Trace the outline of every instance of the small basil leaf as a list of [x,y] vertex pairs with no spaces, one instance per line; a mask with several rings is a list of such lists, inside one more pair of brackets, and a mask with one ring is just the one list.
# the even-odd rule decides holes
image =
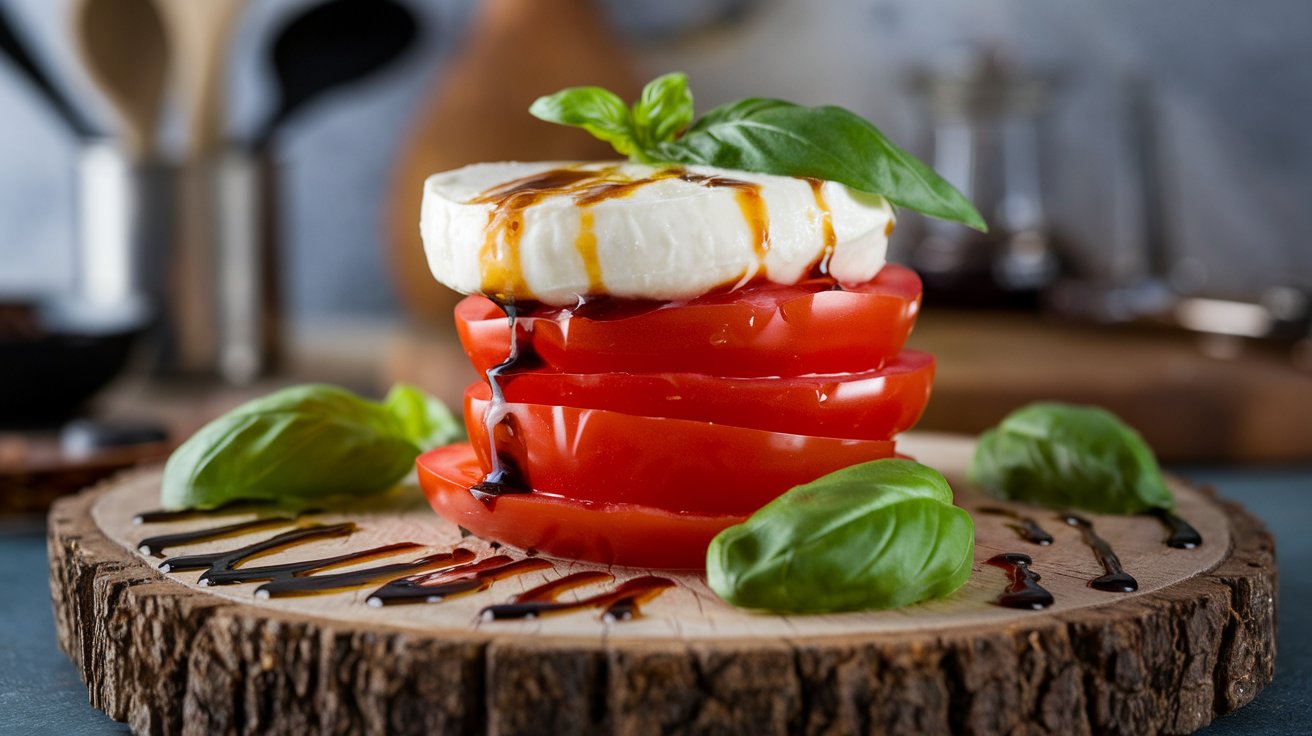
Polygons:
[[415,387],[407,384],[396,384],[384,400],[383,405],[400,423],[403,435],[423,451],[451,443],[463,437],[463,425],[443,403]]
[[969,579],[974,551],[974,525],[968,513],[952,504],[953,494],[946,480],[931,468],[903,459],[886,459],[852,466],[786,492],[739,525],[728,528],[714,538],[707,553],[707,576],[710,587],[722,598],[739,607],[777,611],[820,612],[895,608],[953,593]]
[[639,100],[633,105],[632,116],[639,146],[645,149],[672,139],[692,122],[694,111],[692,95],[688,87],[686,73],[674,72],[657,78],[646,85]]
[[541,97],[534,101],[529,109],[530,114],[545,121],[568,126],[582,127],[595,137],[610,143],[621,155],[630,156],[639,153],[631,110],[617,95],[603,88],[592,86],[567,88],[551,95]]
[[443,436],[441,414],[418,404],[412,388],[394,392],[387,405],[368,401],[340,388],[323,385],[306,385],[285,389],[242,405],[212,421],[183,443],[170,457],[165,466],[161,498],[165,508],[212,508],[237,499],[271,500],[290,506],[305,506],[333,496],[356,496],[388,490],[410,472],[420,451]]
[[1048,402],[1031,404],[1011,413],[999,425],[981,436],[967,473],[970,481],[998,497],[1057,508],[1080,508],[1095,512],[1131,514],[1158,508],[1174,508],[1174,500],[1153,454],[1139,434],[1110,413],[1099,408]]
[[965,197],[926,165],[887,139],[875,126],[850,111],[835,106],[805,107],[778,100],[749,98],[714,109],[695,123],[681,139],[657,145],[650,156],[658,160],[676,163],[704,165],[794,177],[809,177],[838,182],[861,191],[882,195],[894,203],[937,218],[958,222],[983,232],[988,229],[982,217]]

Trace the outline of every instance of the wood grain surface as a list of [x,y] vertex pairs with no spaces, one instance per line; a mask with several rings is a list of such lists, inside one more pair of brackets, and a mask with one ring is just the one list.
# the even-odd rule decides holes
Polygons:
[[[1090,516],[1141,584],[1137,594],[1104,594],[1085,584],[1102,571],[1077,533],[1046,510],[1024,509],[1057,538],[1049,548],[1024,543],[995,515],[977,513],[976,569],[968,585],[951,598],[896,611],[820,616],[774,616],[739,611],[715,599],[699,574],[674,574],[678,586],[644,605],[639,620],[607,623],[593,609],[531,621],[483,622],[478,611],[548,579],[594,566],[556,560],[553,569],[499,582],[484,592],[427,605],[375,608],[363,604],[369,589],[303,598],[258,600],[252,586],[200,587],[195,573],[163,574],[136,546],[143,536],[215,525],[241,517],[134,525],[132,515],[157,505],[159,469],[146,469],[56,504],[50,522],[51,581],[61,645],[81,670],[95,705],[140,733],[434,733],[1187,733],[1248,702],[1271,678],[1274,659],[1274,544],[1259,522],[1214,495],[1173,482],[1182,514],[1204,534],[1205,545],[1191,551],[1166,548],[1163,530],[1153,518]],[[436,518],[413,492],[402,490],[365,507],[312,517],[312,521],[354,520],[361,529],[348,538],[307,544],[260,560],[260,564],[315,558],[401,541],[416,541],[432,552],[462,546],[483,557],[489,545]],[[1020,611],[992,605],[1005,584],[1003,572],[982,563],[998,551],[1027,552],[1058,604],[1045,612]],[[949,435],[909,436],[901,447],[945,471],[957,490],[959,504],[972,511],[987,502],[959,478],[972,443]],[[268,532],[185,547],[170,553],[228,550],[272,535]],[[617,582],[649,571],[613,568]]]

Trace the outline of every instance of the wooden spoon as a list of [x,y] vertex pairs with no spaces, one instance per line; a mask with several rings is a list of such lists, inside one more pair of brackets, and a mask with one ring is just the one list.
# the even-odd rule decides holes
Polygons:
[[192,158],[202,158],[214,152],[223,142],[224,111],[223,88],[226,49],[232,28],[246,0],[154,0],[162,14],[170,37],[177,77],[187,118],[188,137],[187,149]]
[[137,160],[148,158],[154,153],[156,126],[164,93],[169,49],[162,18],[151,0],[77,0],[73,12],[73,33],[80,56],[91,78],[107,98],[122,121],[122,134],[126,149]]

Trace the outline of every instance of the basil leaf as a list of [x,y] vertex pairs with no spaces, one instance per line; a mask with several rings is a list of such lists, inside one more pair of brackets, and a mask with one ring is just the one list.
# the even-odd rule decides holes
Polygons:
[[637,144],[632,114],[628,106],[614,93],[601,87],[588,86],[565,89],[551,95],[541,97],[534,101],[529,109],[530,114],[547,122],[583,128],[596,137],[611,144],[621,155],[634,156],[641,152]]
[[997,497],[1058,508],[1074,507],[1102,513],[1134,514],[1157,508],[1173,509],[1175,502],[1152,453],[1139,434],[1110,413],[1099,408],[1048,402],[1031,404],[1011,413],[997,427],[982,434],[968,470],[968,479]]
[[691,125],[682,137],[675,138],[693,117],[693,103],[685,74],[677,72],[661,76],[646,86],[639,101],[629,110],[615,93],[596,87],[572,87],[534,101],[529,112],[544,121],[584,128],[594,136],[611,143],[618,152],[638,162],[704,165],[783,176],[815,178],[838,182],[863,192],[881,195],[893,203],[938,218],[958,222],[981,231],[988,231],[983,218],[963,195],[923,163],[887,139],[874,125],[842,107],[806,107],[779,100],[750,98],[715,108]]
[[450,413],[413,387],[397,386],[383,404],[367,401],[344,389],[325,385],[306,385],[285,389],[242,405],[209,423],[176,449],[166,463],[161,498],[165,508],[212,508],[237,499],[261,499],[299,507],[338,495],[358,496],[388,490],[411,471],[420,452],[455,438],[460,433]]
[[822,612],[895,608],[953,593],[968,580],[973,560],[974,525],[968,513],[952,504],[952,490],[939,472],[909,460],[885,459],[853,466],[792,489],[758,511],[744,523],[726,529],[714,538],[707,552],[707,583],[722,598],[739,607],[777,611]]
[[858,190],[882,195],[891,202],[937,218],[958,222],[984,232],[987,224],[969,201],[930,168],[887,139],[874,125],[848,110],[834,106],[805,107],[778,100],[751,98],[714,109],[695,123],[681,139],[657,146],[654,157],[662,161],[713,166],[777,175],[817,178],[841,183]]
[[638,144],[644,151],[658,144],[671,140],[691,123],[694,115],[693,98],[688,86],[686,75],[680,71],[661,76],[646,85],[639,100],[633,105],[632,116]]
[[383,405],[401,424],[403,435],[420,448],[424,450],[448,444],[464,436],[462,424],[442,402],[413,386],[405,384],[396,384],[384,400]]

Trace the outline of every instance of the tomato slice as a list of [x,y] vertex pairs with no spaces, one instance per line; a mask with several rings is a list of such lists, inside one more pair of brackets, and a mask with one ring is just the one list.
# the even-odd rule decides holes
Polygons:
[[626,566],[693,569],[704,567],[706,550],[711,540],[719,531],[744,519],[740,516],[679,514],[626,504],[590,506],[536,494],[502,496],[495,500],[492,510],[476,499],[467,490],[482,479],[484,473],[472,447],[464,442],[432,450],[420,456],[417,462],[419,483],[437,514],[484,539],[495,540],[522,549],[533,549],[552,556]]
[[[567,373],[640,372],[677,372],[727,376],[789,376],[865,372],[878,369],[899,352],[911,329],[919,308],[921,284],[917,275],[907,268],[890,264],[868,283],[836,291],[832,279],[813,279],[790,286],[764,282],[729,292],[708,295],[684,302],[666,303],[617,300],[600,301],[572,310],[561,310],[519,317],[520,334],[544,363]],[[454,310],[461,342],[480,373],[505,360],[509,346],[509,324],[496,304],[480,296],[463,299]]]
[[[535,494],[556,496],[583,504],[630,504],[691,514],[750,514],[788,489],[850,465],[895,455],[894,442],[812,436],[757,430],[696,421],[632,415],[613,411],[529,403],[506,403],[506,418],[498,431],[498,451],[508,456]],[[465,422],[484,471],[490,468],[488,437],[482,421],[489,405],[490,388],[482,382],[469,386],[465,396]]]
[[934,371],[934,358],[926,352],[904,351],[881,370],[866,373],[762,378],[709,376],[695,373],[618,373],[580,374],[538,370],[508,374],[500,379],[508,402],[564,405],[579,408],[602,409],[635,415],[704,421],[719,424],[788,433],[857,439],[885,440],[912,427],[919,418],[929,399]]

